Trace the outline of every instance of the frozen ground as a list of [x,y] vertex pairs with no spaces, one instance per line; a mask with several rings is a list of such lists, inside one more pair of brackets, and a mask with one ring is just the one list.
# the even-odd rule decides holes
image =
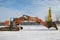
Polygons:
[[0,31],[0,40],[60,40],[60,27],[58,25],[59,30],[55,30],[54,28],[48,29],[45,27],[41,25],[36,25],[32,26],[34,25],[28,26],[24,26],[23,24],[24,30],[16,31]]

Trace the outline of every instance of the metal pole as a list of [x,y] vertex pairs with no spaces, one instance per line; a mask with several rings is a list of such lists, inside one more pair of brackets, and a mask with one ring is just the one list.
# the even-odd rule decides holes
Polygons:
[[11,20],[12,18],[11,16],[10,21],[10,25],[9,30],[12,30],[13,25],[13,21]]

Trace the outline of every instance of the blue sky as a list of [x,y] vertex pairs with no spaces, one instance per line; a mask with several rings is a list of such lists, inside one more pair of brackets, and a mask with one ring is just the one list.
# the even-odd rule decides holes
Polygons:
[[0,21],[2,21],[12,18],[10,17],[14,18],[12,17],[16,18],[14,17],[19,17],[23,15],[23,14],[32,16],[36,17],[34,16],[41,18],[43,21],[48,14],[48,10],[50,6],[52,8],[53,18],[54,20],[54,17],[60,13],[60,0],[0,0]]

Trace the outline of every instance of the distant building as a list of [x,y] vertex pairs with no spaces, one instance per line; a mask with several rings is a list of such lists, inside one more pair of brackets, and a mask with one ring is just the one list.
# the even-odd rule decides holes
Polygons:
[[21,25],[40,25],[40,23],[33,21],[25,21],[24,23],[24,21],[19,24]]
[[[40,23],[33,21],[23,21],[19,24],[22,25],[40,25]],[[13,21],[17,20],[19,18],[14,18]]]
[[4,26],[5,25],[4,22],[0,22],[0,26]]

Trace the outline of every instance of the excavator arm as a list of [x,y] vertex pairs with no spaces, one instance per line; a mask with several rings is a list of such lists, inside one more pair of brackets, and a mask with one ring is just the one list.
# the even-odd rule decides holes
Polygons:
[[37,22],[41,24],[46,27],[48,27],[48,24],[42,20],[36,17],[35,16],[36,22]]
[[[34,21],[39,23],[43,25],[48,28],[53,27],[57,29],[55,30],[58,30],[57,26],[55,22],[52,22],[52,20],[51,15],[52,17],[51,12],[51,8],[49,8],[49,10],[47,22],[45,22],[37,17],[32,17],[27,15],[23,15],[23,16],[13,20],[13,22],[17,25],[18,25],[23,21]],[[7,24],[7,26],[9,22],[8,21],[4,24]]]
[[48,19],[48,22],[45,22],[37,17],[33,17],[25,15],[15,20],[14,21],[15,24],[18,25],[23,21],[34,21],[39,23],[43,25],[48,28],[55,26],[53,27],[57,29],[58,29],[55,23],[54,22],[50,22],[50,19]]
[[46,28],[48,26],[47,23],[40,19],[36,17],[32,17],[25,15],[23,15],[23,16],[15,20],[14,21],[15,24],[18,25],[23,21],[34,21],[39,23],[45,26]]

